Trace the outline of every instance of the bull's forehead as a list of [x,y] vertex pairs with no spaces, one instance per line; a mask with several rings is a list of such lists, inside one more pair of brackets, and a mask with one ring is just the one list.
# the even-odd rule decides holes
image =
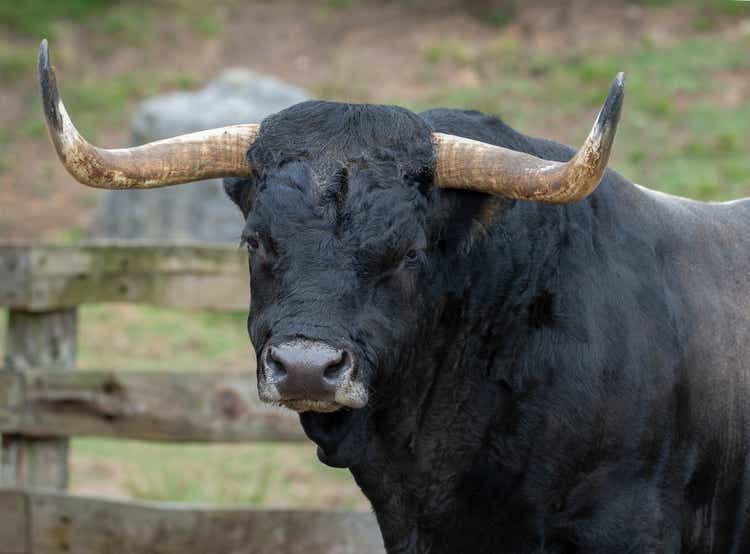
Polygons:
[[[316,163],[304,161],[290,162],[264,176],[253,210],[248,219],[248,225],[273,237],[278,241],[335,243],[340,246],[350,245],[359,248],[397,243],[419,233],[422,227],[429,199],[412,178],[403,175],[396,163],[384,161],[365,163],[359,160],[353,164]],[[322,172],[320,168],[330,165],[338,167]]]
[[[393,236],[414,233],[422,222],[432,184],[433,150],[430,127],[419,115],[399,107],[334,103],[313,101],[296,105],[270,117],[262,123],[260,134],[248,153],[252,165],[259,172],[258,191],[247,225],[261,226],[277,240],[299,245],[302,239],[306,248],[317,248],[323,244],[338,244],[340,248],[391,241]],[[318,245],[311,243],[314,237],[318,238]]]
[[306,160],[322,168],[330,168],[332,164],[345,164],[358,159],[391,161],[405,167],[429,166],[432,162],[433,150],[430,126],[417,114],[399,107],[363,104],[352,104],[317,101],[311,101],[298,104],[271,116],[262,122],[260,133],[250,150],[249,156],[254,167],[270,170],[291,160]]

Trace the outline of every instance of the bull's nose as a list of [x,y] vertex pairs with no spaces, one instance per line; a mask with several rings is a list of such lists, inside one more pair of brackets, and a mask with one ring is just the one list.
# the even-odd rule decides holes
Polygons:
[[349,352],[320,341],[298,339],[273,345],[268,345],[262,354],[261,360],[265,376],[269,383],[275,385],[282,399],[297,399],[327,401],[334,401],[337,390],[350,375],[352,367],[352,357]]

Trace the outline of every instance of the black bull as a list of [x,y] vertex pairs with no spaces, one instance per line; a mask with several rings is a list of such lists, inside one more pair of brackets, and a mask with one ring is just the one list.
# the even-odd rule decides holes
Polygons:
[[345,364],[360,387],[357,407],[322,412],[300,398],[301,422],[325,463],[348,467],[373,506],[389,552],[500,553],[750,552],[750,443],[748,435],[750,365],[750,200],[709,205],[660,194],[634,185],[610,169],[593,195],[574,204],[548,205],[434,187],[432,130],[467,137],[562,162],[575,152],[561,144],[521,135],[497,119],[475,112],[436,110],[417,115],[399,108],[312,102],[293,107],[267,119],[249,153],[254,178],[226,180],[226,190],[247,217],[243,236],[251,251],[252,302],[248,329],[259,356],[259,385],[263,394],[271,373],[311,363],[281,350],[280,344],[313,342],[331,346],[320,355],[335,373]]

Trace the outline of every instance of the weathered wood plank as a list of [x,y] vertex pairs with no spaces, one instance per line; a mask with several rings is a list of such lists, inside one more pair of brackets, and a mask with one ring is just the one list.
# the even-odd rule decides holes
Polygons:
[[263,404],[258,400],[255,373],[227,374],[211,372],[192,373],[117,372],[80,372],[32,371],[27,373],[0,375],[0,391],[12,391],[0,397],[0,414],[13,414],[0,419],[0,431],[31,436],[65,435],[70,436],[97,436],[162,441],[218,442],[278,441],[306,440],[295,413]]
[[246,311],[249,305],[249,285],[247,255],[238,248],[199,244],[176,244],[103,242],[72,246],[18,245],[0,245],[0,305],[31,311],[42,311],[97,302],[137,302],[169,307]]
[[23,378],[8,371],[0,371],[0,434],[5,430],[8,432],[14,432],[21,429],[22,414],[24,401],[23,384]]
[[[296,510],[218,509],[185,505],[126,503],[35,491],[28,493],[28,506],[31,522],[31,551],[35,554],[201,554],[205,553],[244,554],[382,554],[384,550],[374,517],[368,513],[327,512]],[[0,544],[0,554],[7,553]]]
[[28,519],[27,498],[21,491],[0,489],[0,554],[30,554],[28,541],[30,530]]
[[[8,321],[4,369],[2,373],[9,381],[6,386],[0,386],[0,390],[6,391],[4,397],[12,403],[18,402],[23,389],[13,379],[24,379],[29,367],[56,368],[56,372],[63,374],[75,366],[77,325],[77,310],[73,308],[41,313],[11,310]],[[43,433],[36,439],[12,433],[2,436],[2,454],[0,458],[0,482],[4,485],[26,485],[66,489],[68,481],[68,457],[69,443],[68,439],[49,438],[59,433]],[[0,409],[0,413],[12,412],[18,414],[16,407],[11,404],[7,409]],[[0,418],[13,422],[14,416]]]
[[29,278],[30,273],[28,248],[0,245],[0,306],[24,308],[30,285]]

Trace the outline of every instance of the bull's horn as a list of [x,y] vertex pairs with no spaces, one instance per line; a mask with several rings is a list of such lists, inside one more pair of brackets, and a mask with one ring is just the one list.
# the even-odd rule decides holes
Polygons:
[[456,136],[437,133],[432,134],[436,152],[436,182],[439,187],[472,190],[519,199],[561,204],[574,202],[586,197],[595,190],[605,172],[619,119],[624,93],[624,75],[620,72],[613,82],[605,102],[588,137],[582,147],[570,161],[564,163],[544,160],[528,154]]
[[250,167],[246,157],[247,150],[258,134],[259,128],[257,124],[237,125],[188,134],[131,148],[117,149],[100,149],[90,144],[81,137],[68,116],[58,91],[54,68],[50,66],[47,39],[40,44],[38,66],[43,105],[49,132],[59,157],[66,168],[75,179],[88,186],[111,189],[152,188],[179,184],[203,179],[234,176],[239,177],[250,175]]

